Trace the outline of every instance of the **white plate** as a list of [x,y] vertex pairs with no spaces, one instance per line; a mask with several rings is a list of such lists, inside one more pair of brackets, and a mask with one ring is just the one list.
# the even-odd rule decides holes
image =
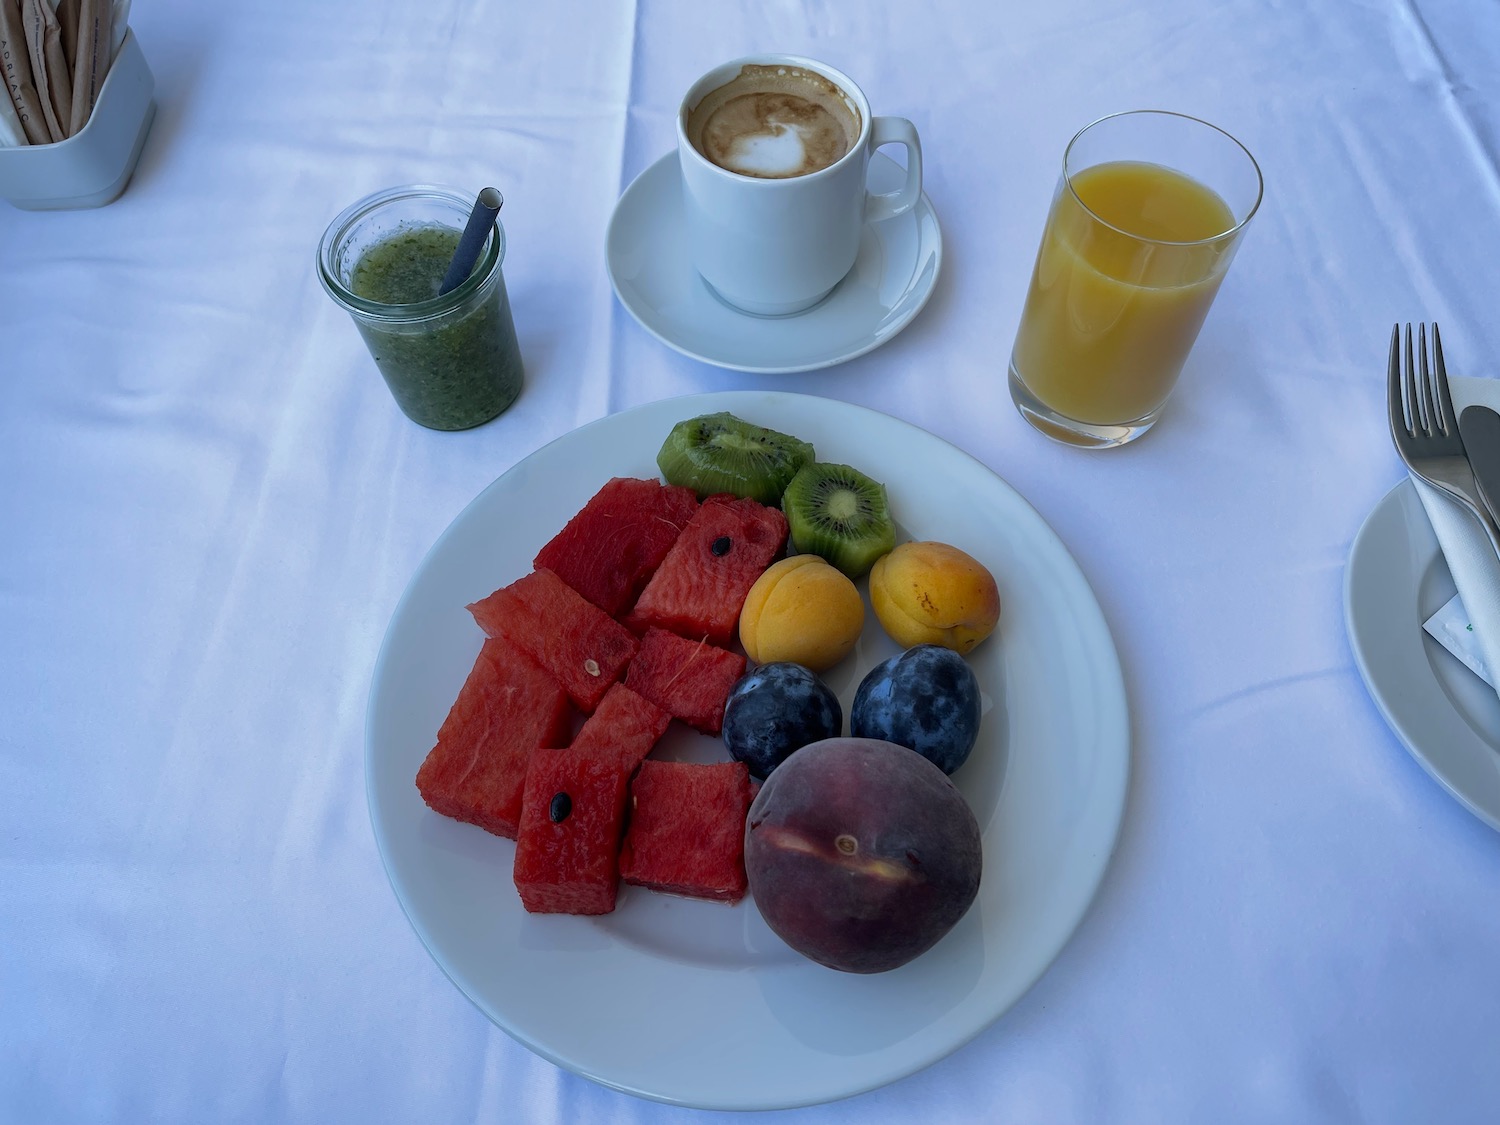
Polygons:
[[[907,1075],[951,1053],[1004,1013],[1045,970],[1078,925],[1104,874],[1122,816],[1129,760],[1127,709],[1118,657],[1098,604],[1072,557],[1035,511],[986,467],[934,436],[891,417],[840,402],[784,393],[724,392],[657,402],[589,424],[534,453],[487,488],[454,521],[419,567],[393,616],[374,673],[367,719],[367,787],[374,832],[394,889],[419,936],[448,976],[493,1021],[538,1054],[592,1080],[639,1096],[703,1108],[754,1109],[813,1104],[858,1093]],[[529,571],[534,553],[612,475],[655,476],[655,454],[673,423],[719,409],[803,437],[827,460],[848,460],[885,481],[902,536],[947,539],[980,558],[997,575],[1004,606],[1000,632],[971,654],[985,700],[979,744],[954,779],[973,806],[984,836],[984,872],[976,906],[934,949],[898,970],[868,977],[838,973],[802,959],[772,934],[748,899],[734,908],[622,888],[616,912],[599,918],[526,915],[510,880],[514,844],[427,811],[414,786],[415,775],[481,644],[465,605]],[[827,678],[847,709],[863,672],[896,649],[871,617],[856,654]],[[673,726],[671,756],[724,759],[721,743]]]
[[1344,597],[1347,628],[1357,665],[1375,702],[1396,736],[1424,769],[1470,811],[1492,827],[1500,829],[1500,697],[1423,630],[1423,623],[1455,593],[1453,581],[1414,486],[1407,479],[1386,495],[1367,518],[1356,537],[1346,566]]
[[[788,373],[825,367],[860,356],[891,339],[915,317],[931,295],[941,265],[942,239],[936,216],[925,193],[912,211],[884,222],[866,225],[855,265],[825,301],[805,312],[785,317],[759,317],[735,310],[712,293],[693,267],[681,220],[682,204],[678,158],[672,151],[633,180],[618,203],[607,233],[607,268],[620,302],[648,332],[678,352],[717,366],[758,373]],[[878,152],[871,160],[868,182],[874,192],[896,191],[904,181],[904,169]]]

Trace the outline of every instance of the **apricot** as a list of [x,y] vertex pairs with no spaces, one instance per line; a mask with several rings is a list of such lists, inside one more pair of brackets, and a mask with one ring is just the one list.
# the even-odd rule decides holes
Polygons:
[[895,642],[909,648],[921,644],[937,644],[965,655],[994,631],[1002,608],[995,578],[980,562],[956,547],[936,541],[904,542],[875,563],[870,576],[871,605],[882,626]]
[[960,792],[937,766],[910,749],[877,739],[837,737],[800,748],[773,770],[752,803],[746,822],[744,858],[751,894],[767,925],[794,949],[826,967],[853,973],[875,973],[897,968],[933,947],[963,917],[977,896],[982,866],[982,843],[977,821]]
[[864,626],[864,603],[852,580],[817,555],[802,554],[783,559],[765,570],[750,589],[740,613],[740,639],[749,658],[759,664],[792,662],[819,673],[833,667],[852,651]]

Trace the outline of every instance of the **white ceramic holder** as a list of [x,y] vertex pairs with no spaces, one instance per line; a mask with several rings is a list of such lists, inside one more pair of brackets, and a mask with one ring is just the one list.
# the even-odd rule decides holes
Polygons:
[[101,206],[115,200],[124,190],[135,167],[155,113],[154,79],[132,30],[127,33],[100,90],[99,97],[86,126],[71,138],[50,144],[0,148],[0,196],[24,210],[84,209]]

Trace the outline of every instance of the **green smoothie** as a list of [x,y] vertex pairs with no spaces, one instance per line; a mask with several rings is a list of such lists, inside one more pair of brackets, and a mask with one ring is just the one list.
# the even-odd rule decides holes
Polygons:
[[497,262],[491,280],[450,308],[440,305],[430,314],[402,320],[400,308],[434,300],[460,238],[459,230],[437,225],[404,226],[364,250],[351,272],[348,289],[360,298],[396,307],[389,321],[355,318],[372,355],[403,413],[421,425],[440,430],[463,430],[490,420],[507,408],[521,391],[523,370],[506,291]]

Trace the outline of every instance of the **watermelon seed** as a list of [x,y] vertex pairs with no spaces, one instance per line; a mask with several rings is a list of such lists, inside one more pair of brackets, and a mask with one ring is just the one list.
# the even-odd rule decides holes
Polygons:
[[727,554],[730,550],[732,546],[732,540],[727,536],[721,536],[714,540],[711,546],[712,553],[716,556],[721,557]]
[[584,663],[584,669],[590,675],[596,677],[600,675],[600,666],[594,659],[586,659]]
[[552,799],[549,806],[549,818],[554,823],[560,823],[570,815],[572,807],[572,800],[567,792],[558,792]]

